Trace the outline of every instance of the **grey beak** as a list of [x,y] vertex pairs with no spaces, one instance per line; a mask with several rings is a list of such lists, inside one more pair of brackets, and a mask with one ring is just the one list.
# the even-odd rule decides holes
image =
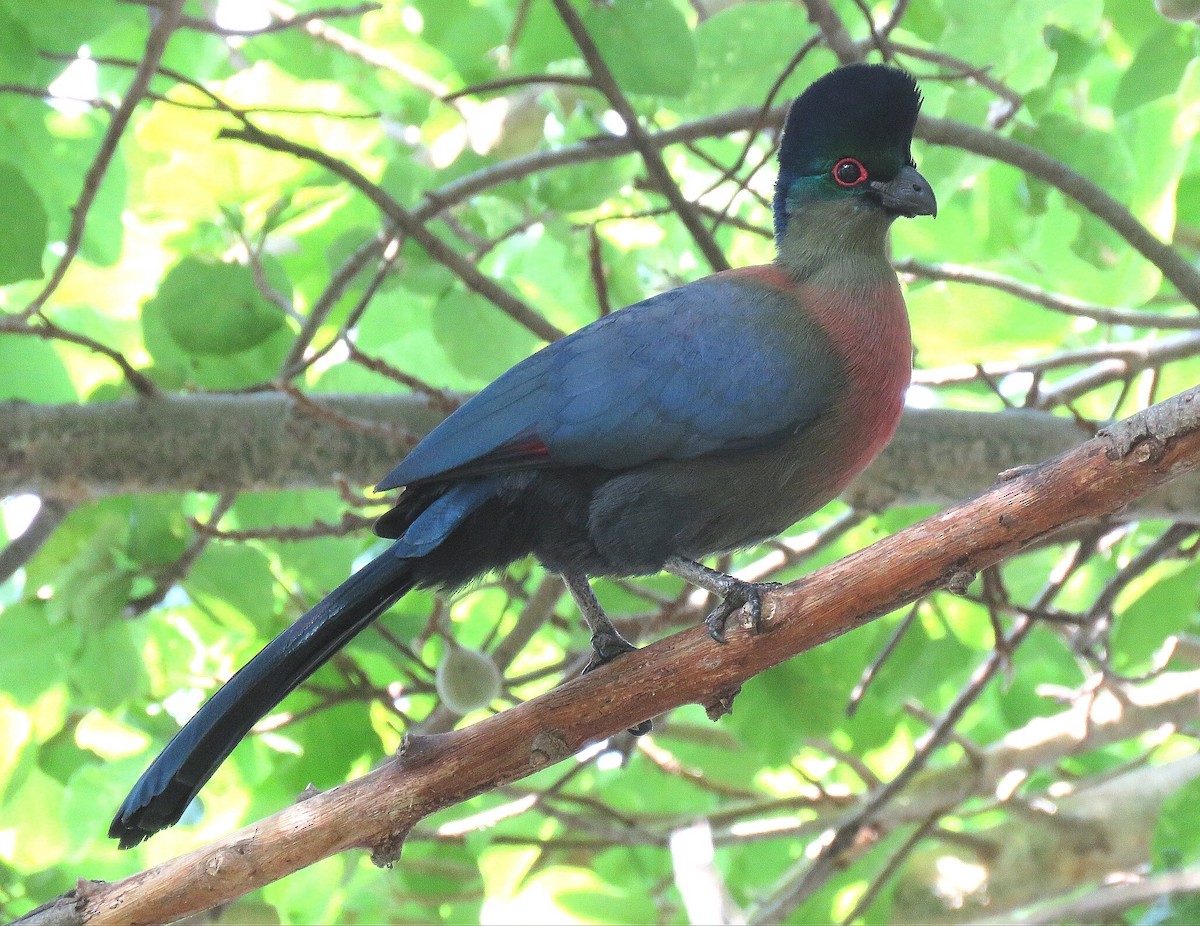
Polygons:
[[896,177],[888,183],[873,181],[868,184],[879,196],[883,207],[891,212],[908,217],[923,215],[936,216],[937,210],[936,198],[929,183],[915,168],[906,165],[902,167]]

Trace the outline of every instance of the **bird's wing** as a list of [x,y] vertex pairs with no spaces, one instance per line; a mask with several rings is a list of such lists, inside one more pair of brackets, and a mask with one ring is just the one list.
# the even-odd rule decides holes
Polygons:
[[620,310],[558,341],[513,367],[439,424],[376,488],[382,490],[437,479],[539,464],[627,468],[658,459],[682,459],[752,447],[799,429],[831,406],[844,383],[843,365],[829,339],[768,269],[719,273]]

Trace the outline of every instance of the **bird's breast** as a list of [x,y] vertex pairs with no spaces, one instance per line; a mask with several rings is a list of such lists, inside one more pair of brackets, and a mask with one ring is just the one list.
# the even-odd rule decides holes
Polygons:
[[847,287],[840,293],[801,283],[799,299],[827,334],[844,363],[846,382],[835,411],[837,448],[842,489],[889,443],[899,422],[911,377],[912,347],[908,317],[900,286],[893,275],[888,279]]

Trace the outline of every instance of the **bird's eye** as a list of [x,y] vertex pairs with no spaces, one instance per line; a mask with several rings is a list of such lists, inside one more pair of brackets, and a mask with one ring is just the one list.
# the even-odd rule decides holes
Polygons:
[[851,157],[845,157],[838,161],[832,169],[832,175],[835,181],[842,187],[854,187],[868,180],[868,172],[861,162]]

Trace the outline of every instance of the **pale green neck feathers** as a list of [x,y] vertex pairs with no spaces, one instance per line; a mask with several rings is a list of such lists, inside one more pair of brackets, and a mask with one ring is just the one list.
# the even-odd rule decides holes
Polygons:
[[881,210],[851,199],[809,201],[792,213],[783,237],[778,246],[777,265],[795,280],[837,289],[848,289],[896,278],[887,257],[886,237],[893,218]]

